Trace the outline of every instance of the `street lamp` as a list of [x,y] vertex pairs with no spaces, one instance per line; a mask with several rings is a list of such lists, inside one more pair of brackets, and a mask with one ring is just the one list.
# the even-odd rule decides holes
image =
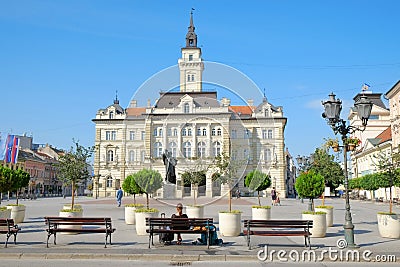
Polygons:
[[361,127],[352,126],[346,124],[346,121],[340,118],[340,114],[342,107],[342,101],[335,98],[335,94],[331,93],[328,100],[321,102],[324,107],[324,112],[321,116],[327,120],[328,125],[330,125],[335,135],[339,133],[341,136],[343,144],[344,166],[344,174],[345,178],[344,182],[345,190],[345,218],[344,229],[345,239],[349,247],[357,247],[354,242],[354,227],[352,220],[350,209],[348,186],[347,154],[348,151],[346,143],[347,136],[357,131],[364,131],[371,113],[373,103],[362,93],[354,104],[354,109],[357,113],[362,123]]
[[[307,171],[311,166],[313,161],[314,161],[313,155],[307,156],[302,156],[298,155],[296,159],[297,162],[299,166],[301,172]],[[312,202],[310,198],[308,205],[308,210],[311,211],[312,211]],[[301,203],[304,203],[304,201],[302,197],[301,199]]]

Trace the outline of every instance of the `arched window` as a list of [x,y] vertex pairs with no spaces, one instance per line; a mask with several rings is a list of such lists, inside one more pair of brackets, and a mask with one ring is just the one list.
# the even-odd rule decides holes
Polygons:
[[213,155],[214,157],[220,155],[221,153],[221,143],[217,141],[213,143]]
[[113,179],[110,175],[109,177],[108,175],[106,183],[106,187],[112,187],[113,183]]
[[129,153],[129,162],[134,162],[135,160],[135,151],[134,150],[130,150]]
[[110,111],[109,114],[109,119],[113,119],[114,117],[114,111]]
[[188,136],[192,136],[192,129],[190,128],[188,128]]
[[186,158],[190,158],[191,156],[191,143],[187,141],[188,142],[184,142],[183,145],[183,156]]
[[182,136],[187,136],[187,130],[188,129],[184,128],[182,130]]
[[190,79],[190,74],[188,74],[187,76],[187,80],[189,83]]
[[195,81],[195,75],[193,73],[191,76],[191,81]]
[[173,136],[178,136],[178,131],[175,127],[173,130]]
[[174,156],[176,159],[177,150],[177,144],[174,142],[170,142],[168,146],[168,149],[171,153],[173,158]]
[[160,158],[162,155],[162,150],[163,152],[162,145],[160,142],[156,142],[154,145],[154,151],[153,156],[157,158]]
[[221,128],[218,128],[217,133],[218,136],[221,136],[222,135],[222,131]]
[[203,131],[203,136],[206,136],[207,135],[207,131],[206,128],[203,128],[202,133]]
[[114,161],[114,152],[112,150],[108,150],[107,153],[107,162],[111,162]]
[[211,135],[214,136],[216,135],[216,131],[214,127],[211,132]]
[[206,143],[204,142],[199,142],[197,146],[197,156],[201,158],[206,157]]

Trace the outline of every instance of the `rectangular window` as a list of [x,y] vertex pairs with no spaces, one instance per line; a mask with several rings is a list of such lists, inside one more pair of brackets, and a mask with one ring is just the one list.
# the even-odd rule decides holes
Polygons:
[[370,115],[369,120],[379,120],[379,115]]
[[203,136],[206,136],[207,135],[207,131],[204,127],[203,132]]
[[189,54],[189,61],[192,61],[193,59],[193,55],[191,54]]
[[129,136],[130,136],[130,140],[135,140],[135,131],[130,131]]
[[116,140],[116,131],[106,131],[106,140]]
[[262,139],[267,139],[267,130],[262,130]]
[[111,131],[106,131],[106,140],[111,140]]
[[251,133],[249,129],[245,129],[244,132],[244,139],[246,139],[251,138]]
[[198,128],[197,131],[197,136],[201,136],[201,132],[202,134],[201,129],[202,128]]
[[273,130],[269,129],[271,130],[268,130],[268,139],[272,139],[273,137]]
[[141,131],[141,140],[145,140],[145,131]]

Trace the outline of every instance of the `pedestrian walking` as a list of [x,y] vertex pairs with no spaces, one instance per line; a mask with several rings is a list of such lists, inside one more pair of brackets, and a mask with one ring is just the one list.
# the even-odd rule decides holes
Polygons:
[[273,187],[273,189],[271,191],[272,205],[275,206],[276,202],[277,193],[276,192],[275,187]]
[[123,190],[122,192],[121,186],[117,192],[117,196],[116,194],[118,207],[122,206],[121,205],[123,194]]

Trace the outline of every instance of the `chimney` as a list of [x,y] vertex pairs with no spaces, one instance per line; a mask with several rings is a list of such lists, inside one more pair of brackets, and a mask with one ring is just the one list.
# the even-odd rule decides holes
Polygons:
[[147,108],[150,108],[151,106],[151,102],[149,98],[147,101]]
[[137,100],[133,100],[135,99],[131,100],[130,104],[130,108],[136,108],[137,106]]

